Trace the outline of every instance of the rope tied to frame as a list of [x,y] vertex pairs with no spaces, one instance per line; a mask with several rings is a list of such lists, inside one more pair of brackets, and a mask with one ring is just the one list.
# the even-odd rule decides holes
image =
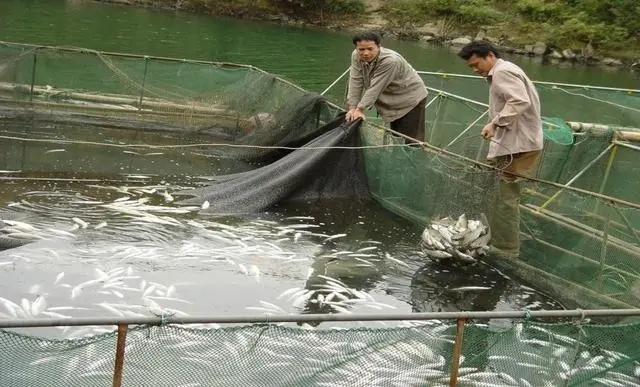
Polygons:
[[573,324],[580,332],[581,336],[587,336],[587,334],[584,329],[584,325],[589,323],[590,319],[586,317],[584,310],[583,310],[579,308],[575,308],[577,309],[575,310],[580,312],[580,316],[579,320],[573,322]]
[[173,315],[174,314],[164,314],[160,316],[160,326],[164,326],[164,325],[168,324],[168,323],[170,319]]

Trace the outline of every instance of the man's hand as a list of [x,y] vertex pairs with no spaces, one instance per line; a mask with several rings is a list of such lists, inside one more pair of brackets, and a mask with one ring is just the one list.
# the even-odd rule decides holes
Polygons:
[[364,114],[361,110],[356,107],[354,107],[349,110],[346,115],[346,122],[350,122],[358,118],[363,118],[363,120],[365,119],[365,115]]
[[494,123],[489,123],[483,128],[481,132],[481,136],[486,139],[489,139],[493,137],[494,135],[495,129],[496,127]]

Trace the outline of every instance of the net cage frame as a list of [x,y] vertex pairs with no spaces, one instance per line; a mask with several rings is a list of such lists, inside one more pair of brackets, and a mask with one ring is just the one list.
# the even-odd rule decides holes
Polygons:
[[[115,387],[122,387],[127,349],[127,335],[132,329],[144,331],[154,327],[174,326],[187,328],[192,325],[213,324],[250,324],[249,326],[266,328],[284,323],[335,322],[375,322],[390,321],[409,322],[418,324],[433,321],[440,323],[444,320],[455,320],[454,338],[449,365],[448,386],[453,387],[460,385],[458,381],[462,373],[463,350],[465,341],[465,328],[476,325],[475,320],[489,320],[514,319],[518,321],[514,328],[517,332],[524,326],[535,324],[531,319],[564,318],[572,318],[579,331],[594,318],[632,318],[640,316],[640,309],[596,309],[590,310],[577,309],[573,310],[505,311],[424,312],[420,313],[388,314],[361,314],[332,314],[276,315],[272,314],[258,315],[194,316],[184,317],[170,316],[142,317],[52,318],[0,320],[0,332],[10,333],[9,329],[21,328],[91,326],[115,326],[113,333],[116,337],[111,385]],[[44,339],[48,344],[58,341],[64,343],[78,342],[78,345],[85,345],[85,339],[59,340]],[[383,331],[389,328],[374,328],[369,331]],[[37,341],[38,337],[28,336]],[[220,328],[210,328],[215,330]]]
[[[635,226],[621,214],[622,227],[629,228],[636,239],[635,244],[621,243],[589,226],[578,225],[563,218],[549,209],[565,192],[569,192],[587,196],[599,201],[637,210],[638,203],[609,196],[603,192],[610,171],[615,162],[617,150],[622,149],[640,150],[632,141],[640,138],[640,131],[636,129],[578,122],[568,122],[575,136],[601,136],[613,130],[614,135],[609,146],[582,168],[574,173],[568,181],[562,183],[540,179],[526,179],[558,190],[547,196],[543,202],[536,206],[529,204],[520,206],[520,210],[538,217],[545,217],[564,224],[568,227],[577,228],[581,233],[590,237],[596,236],[602,240],[602,246],[614,245],[635,256],[640,257],[638,246],[640,238]],[[35,84],[38,63],[37,56],[38,50],[47,50],[100,56],[130,58],[144,61],[144,77],[146,77],[148,62],[152,60],[174,63],[191,63],[219,67],[239,68],[258,72],[265,75],[269,73],[254,66],[234,63],[182,59],[122,53],[112,53],[73,47],[61,47],[5,42],[0,41],[0,45],[20,48],[28,54],[33,53],[29,101],[16,101],[20,105],[36,106],[42,103],[33,100],[34,92],[39,85]],[[446,145],[437,146],[428,142],[422,143],[424,150],[440,157],[447,157],[452,164],[464,166],[473,165],[491,169],[496,169],[480,161],[482,146],[472,159],[446,149],[464,136],[486,116],[488,105],[479,101],[432,87],[426,86],[432,97],[425,106],[427,110],[447,99],[464,102],[479,109],[457,136]],[[608,155],[604,179],[598,192],[577,188],[572,185],[579,177],[589,172],[591,167]],[[371,193],[378,202],[392,211],[421,224],[426,224],[429,218],[401,208],[375,192]],[[137,104],[136,115],[148,113],[157,114],[154,110],[146,111],[143,107],[145,87],[143,77],[139,95],[131,95],[125,98],[125,102]],[[392,133],[400,137],[404,136],[384,127],[379,120],[370,119],[363,126],[362,133]],[[535,84],[587,88],[609,91],[633,93],[640,93],[640,90],[613,88],[533,81]],[[482,77],[467,75],[417,71],[422,75],[431,75],[444,78],[482,79]],[[319,95],[325,95],[341,81],[348,73],[348,68]],[[302,87],[276,76],[275,80],[301,92],[307,92]],[[44,102],[57,108],[78,108],[66,103]],[[196,111],[189,114],[202,113],[205,118],[220,113],[215,111]],[[383,142],[372,144],[373,148],[380,147],[384,148],[386,139],[382,137],[376,137]],[[538,239],[559,251],[567,253],[566,249]],[[326,103],[334,109],[343,110],[336,104],[327,99]],[[576,254],[581,259],[592,262],[596,260]],[[3,97],[2,102],[11,104],[15,101]],[[613,303],[619,307],[631,306],[625,303]],[[537,269],[526,264],[521,269]],[[531,233],[522,232],[524,236],[531,238]],[[427,131],[433,137],[434,130]],[[594,213],[598,212],[597,204]],[[607,270],[610,266],[604,265]]]
[[[614,127],[606,125],[576,122],[568,123],[577,136],[584,135],[588,136],[599,135],[613,130],[614,135],[608,147],[591,160],[582,168],[574,173],[568,181],[562,183],[540,179],[527,179],[551,187],[557,188],[556,192],[550,195],[538,206],[521,206],[521,210],[540,216],[550,217],[557,221],[562,218],[547,209],[565,192],[574,192],[594,198],[604,203],[612,203],[627,208],[638,209],[638,203],[629,201],[603,194],[607,179],[616,158],[617,150],[623,148],[635,151],[639,149],[632,141],[640,139],[640,130],[632,128]],[[19,48],[33,54],[33,58],[28,101],[17,101],[18,104],[33,106],[43,103],[32,100],[39,85],[35,84],[38,63],[37,56],[38,50],[48,50],[84,54],[130,58],[144,61],[144,74],[138,95],[131,95],[125,98],[125,102],[138,105],[134,114],[144,114],[143,104],[145,88],[144,82],[147,71],[147,66],[150,60],[167,61],[173,63],[191,63],[220,67],[241,68],[269,75],[269,73],[254,66],[234,63],[179,59],[173,58],[120,53],[112,53],[73,47],[59,47],[6,42],[0,41],[0,45]],[[482,148],[478,149],[475,158],[461,156],[447,150],[449,146],[457,141],[478,124],[487,113],[487,104],[433,87],[427,86],[432,95],[425,109],[429,109],[444,99],[452,99],[476,106],[480,109],[470,123],[465,123],[465,128],[445,146],[436,146],[426,141],[422,146],[428,151],[440,156],[446,155],[453,162],[462,165],[475,165],[491,169],[492,167],[480,162]],[[590,191],[574,187],[572,184],[581,176],[589,172],[591,167],[608,155],[604,178],[599,191]],[[385,206],[415,221],[424,224],[427,218],[405,211],[382,198],[374,192],[374,197]],[[587,88],[610,91],[633,93],[640,93],[640,90],[613,88],[534,81],[535,84]],[[636,244],[622,246],[626,252],[630,251],[636,257],[640,256],[637,245],[640,240],[636,227],[621,214],[625,224],[622,226],[629,228],[636,239]],[[387,133],[394,133],[390,129],[386,128],[373,118],[364,125],[363,132],[380,131]],[[477,76],[419,71],[421,75],[432,75],[444,78],[483,79]],[[607,236],[600,234],[590,226],[580,230],[590,236],[599,235],[605,247],[612,242]],[[348,68],[328,87],[320,94],[325,95],[349,73]],[[276,81],[302,92],[307,91],[293,83],[279,77],[275,77]],[[69,108],[67,103],[45,103],[58,107]],[[211,111],[196,111],[189,114],[200,113],[207,117]],[[336,104],[326,101],[333,108],[343,110]],[[14,103],[10,99],[2,98],[3,103]],[[577,225],[566,222],[571,228]],[[150,114],[158,113],[151,109]],[[435,132],[429,131],[431,136]]]
[[[452,365],[449,385],[456,385],[460,366],[465,326],[472,324],[469,320],[510,318],[517,319],[567,317],[583,320],[589,317],[609,317],[640,316],[639,304],[632,304],[600,294],[570,281],[548,276],[543,269],[530,262],[506,262],[515,272],[525,276],[533,274],[559,282],[556,286],[558,291],[567,287],[573,287],[575,295],[593,300],[594,305],[612,307],[616,309],[588,310],[489,312],[448,312],[403,314],[331,315],[259,316],[187,317],[181,318],[167,316],[138,319],[113,318],[79,319],[66,319],[0,320],[0,329],[25,327],[101,325],[117,326],[117,340],[113,379],[113,386],[121,386],[125,355],[126,337],[130,325],[153,326],[172,324],[240,323],[269,324],[285,322],[332,321],[373,321],[392,320],[396,321],[439,320],[456,319],[455,342],[452,354]],[[552,211],[550,207],[566,192],[595,199],[602,205],[613,205],[639,211],[640,204],[604,194],[575,187],[572,180],[588,172],[593,165],[607,156],[607,170],[611,169],[616,157],[616,149],[640,150],[633,142],[639,139],[637,129],[579,122],[568,122],[576,136],[613,131],[614,135],[607,148],[564,183],[533,178],[521,177],[536,184],[540,184],[553,190],[539,206],[522,205],[520,210],[541,218],[546,216],[564,227],[578,229],[585,237],[600,241],[604,249],[622,249],[640,260],[637,244],[621,243],[605,231],[601,232],[588,225],[575,224]],[[264,74],[268,73],[254,66],[222,62],[196,61],[128,54],[99,52],[85,49],[30,45],[0,42],[0,44],[13,44],[37,49],[60,50],[71,52],[129,57],[143,60],[152,59],[172,62],[198,63],[207,65],[236,67],[257,71]],[[458,154],[446,148],[424,142],[422,146],[424,151],[432,156],[444,157],[454,165],[466,166],[473,165],[489,169],[496,168],[480,161],[479,151],[475,158]],[[484,109],[487,105],[475,100],[434,88],[427,87],[435,96],[429,102],[427,109],[443,99],[449,98],[471,104]],[[418,223],[424,224],[429,219],[413,212],[404,212],[385,197],[373,194],[374,198],[384,206]],[[363,134],[375,133],[375,138],[384,142],[386,133],[401,135],[386,128],[373,118],[363,125]],[[476,125],[486,114],[486,110],[482,110],[467,123],[454,142]],[[142,104],[145,99],[143,86],[141,95],[128,97],[127,102],[139,103],[136,114],[146,114]],[[2,102],[25,106],[37,106],[41,102],[33,101],[12,101],[3,99]],[[324,95],[348,73],[348,69],[325,90],[320,94]],[[277,81],[284,83],[302,92],[307,91],[284,79],[277,77]],[[32,97],[38,86],[33,80],[29,87]],[[52,103],[58,107],[75,108],[65,103]],[[332,107],[342,110],[337,104],[327,101]],[[433,73],[445,77],[456,76],[451,74]],[[622,223],[621,227],[629,227],[633,230],[635,226]],[[550,243],[556,250],[561,251],[562,247]],[[606,263],[600,260],[600,265],[609,270]],[[34,59],[34,75],[37,63]],[[581,259],[593,260],[590,256]],[[521,234],[527,235],[526,228]],[[621,92],[626,89],[614,89]],[[205,117],[208,112],[202,112]]]
[[[179,95],[175,98],[155,97],[157,93],[149,83],[153,80],[151,72],[152,66],[167,63],[177,65],[201,65],[211,69],[232,70],[244,70],[248,73],[255,73],[258,77],[263,76],[301,94],[310,92],[284,78],[270,73],[256,66],[224,61],[212,61],[95,50],[79,47],[55,46],[0,41],[0,48],[21,50],[17,58],[10,58],[14,61],[25,60],[30,68],[27,83],[0,82],[0,102],[10,109],[22,109],[52,115],[59,112],[80,115],[87,113],[101,117],[130,122],[126,124],[108,123],[115,127],[129,129],[138,129],[146,123],[153,124],[157,116],[170,123],[185,126],[186,122],[200,124],[204,123],[210,126],[213,121],[226,125],[241,125],[252,114],[245,114],[231,110],[228,106],[216,102],[212,104],[204,103]],[[39,67],[46,66],[42,64],[38,54],[44,51],[55,53],[84,55],[102,62],[115,73],[114,77],[123,77],[125,82],[131,82],[132,93],[125,94],[69,88],[58,88],[38,83]],[[132,79],[129,74],[117,69],[115,65],[106,63],[113,59],[134,60],[141,66],[136,74],[140,79]],[[326,99],[325,103],[330,109],[338,110],[341,108]],[[15,98],[14,93],[23,93],[22,98]],[[6,69],[0,66],[0,78]],[[168,94],[174,94],[172,89]]]
[[[523,194],[542,198],[538,204],[527,203],[519,205],[520,211],[535,218],[545,218],[575,232],[584,237],[599,240],[595,247],[602,252],[599,256],[586,256],[545,240],[545,236],[538,235],[526,227],[520,231],[522,237],[533,240],[562,254],[583,261],[599,265],[601,273],[608,270],[618,273],[630,274],[637,279],[636,274],[640,268],[640,219],[626,217],[628,211],[637,213],[640,203],[632,197],[621,198],[605,192],[622,149],[635,156],[640,149],[640,128],[636,127],[577,121],[564,121],[575,139],[604,139],[603,149],[585,160],[561,180],[524,176],[517,176],[525,181],[552,189],[547,196],[534,188],[525,188]],[[488,104],[466,96],[429,86],[430,82],[425,82],[430,95],[425,108],[427,115],[426,140],[421,144],[427,153],[447,156],[450,165],[473,166],[492,169],[482,161],[482,146],[472,155],[457,154],[448,148],[466,137],[472,128],[478,128],[488,113]],[[551,275],[535,262],[488,258],[491,262],[521,278],[533,277],[544,281],[554,295],[558,295],[568,287],[572,289],[572,299],[581,298],[588,299],[587,305],[607,307],[637,307],[640,303],[639,299],[623,302],[555,275]],[[434,144],[431,140],[437,125],[438,111],[432,112],[441,101],[452,100],[475,108],[475,113],[456,123],[457,127],[444,144]],[[597,218],[604,223],[600,227],[581,222],[554,211],[553,207],[563,196],[572,193],[590,198],[596,202],[592,209],[583,210],[583,216]],[[372,195],[382,206],[419,224],[426,225],[429,221],[429,217],[414,211],[409,200],[404,202],[387,197],[378,187]],[[608,92],[640,98],[640,90],[539,81],[532,81],[537,86],[550,87],[553,91],[568,88],[591,91]],[[365,145],[374,145],[385,141],[386,136],[378,132],[391,133],[400,138],[410,138],[389,128],[379,129],[385,124],[375,117],[371,117],[363,132],[368,133],[369,142]],[[622,248],[633,260],[632,271],[625,271],[607,262],[607,250],[613,245]],[[591,174],[599,164],[604,164],[602,180],[594,189],[577,188],[576,182]],[[484,80],[480,76],[424,71],[416,71],[422,76],[433,76],[441,79]],[[632,240],[622,243],[607,233],[609,224],[616,224],[629,231]],[[346,95],[348,84],[344,79],[350,73],[348,68],[321,93],[327,94],[343,81]],[[602,217],[601,208],[610,204],[619,223],[609,215]],[[635,114],[640,112],[637,108],[610,103],[615,109],[628,110]],[[579,99],[583,98],[600,101],[583,94],[571,93]],[[547,147],[545,146],[537,172],[542,168]],[[389,169],[384,176],[395,182]],[[427,169],[434,166],[422,165]],[[433,128],[429,128],[431,119]],[[598,279],[600,289],[602,281]]]

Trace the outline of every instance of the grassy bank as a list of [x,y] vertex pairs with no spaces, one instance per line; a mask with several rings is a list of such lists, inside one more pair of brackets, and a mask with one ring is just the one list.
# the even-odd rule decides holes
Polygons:
[[445,42],[464,35],[474,38],[480,34],[504,47],[516,48],[516,52],[526,54],[530,52],[519,50],[540,41],[545,44],[547,56],[557,50],[557,59],[564,59],[559,53],[567,49],[575,51],[577,60],[610,57],[623,59],[628,66],[640,60],[640,1],[636,0],[145,0],[107,0],[107,1],[184,10],[206,14],[276,21],[294,24],[308,24],[355,29],[365,26],[380,29],[404,39],[425,40]]

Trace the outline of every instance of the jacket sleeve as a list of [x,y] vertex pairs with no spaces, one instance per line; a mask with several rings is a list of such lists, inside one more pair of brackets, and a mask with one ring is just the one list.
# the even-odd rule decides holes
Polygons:
[[352,54],[349,78],[347,100],[347,106],[356,106],[360,101],[362,95],[363,83],[362,67],[358,65],[358,60],[357,53],[354,51]]
[[358,105],[361,110],[366,110],[371,108],[383,91],[395,77],[399,67],[398,64],[398,60],[394,57],[387,57],[380,61],[372,77],[370,85],[364,93]]
[[497,93],[503,97],[505,104],[502,110],[490,121],[499,127],[504,127],[508,128],[517,122],[519,115],[527,108],[532,105],[524,83],[516,74],[506,71],[501,71],[494,74],[492,83],[495,88]]

